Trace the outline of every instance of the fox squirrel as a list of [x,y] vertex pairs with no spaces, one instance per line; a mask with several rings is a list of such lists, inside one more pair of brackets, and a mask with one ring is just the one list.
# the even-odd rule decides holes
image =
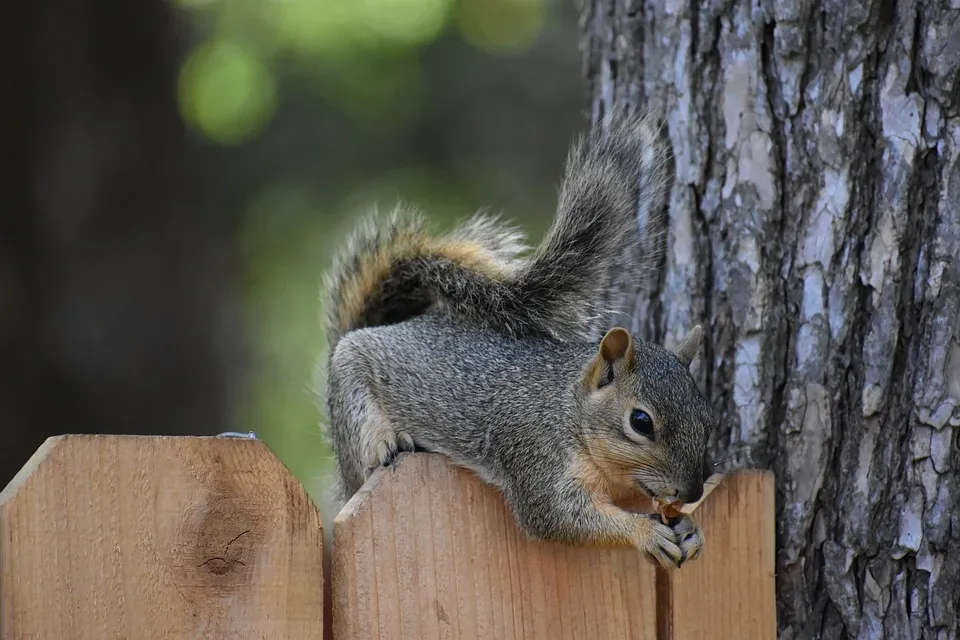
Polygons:
[[341,500],[348,500],[376,468],[391,464],[400,452],[428,451],[442,454],[500,490],[522,530],[534,538],[574,544],[634,545],[663,568],[676,567],[700,555],[703,533],[687,514],[668,519],[625,511],[613,502],[641,491],[653,498],[694,502],[704,493],[707,435],[718,419],[690,376],[689,367],[701,345],[702,329],[697,325],[673,351],[635,337],[621,327],[610,328],[601,338],[590,330],[605,313],[605,296],[613,278],[645,268],[627,257],[639,241],[637,211],[665,207],[669,152],[653,117],[621,117],[575,141],[569,153],[555,218],[542,243],[527,257],[523,235],[492,217],[477,215],[444,236],[425,233],[419,215],[396,211],[384,224],[366,220],[337,257],[325,283],[328,350],[325,375],[328,428],[338,466]]

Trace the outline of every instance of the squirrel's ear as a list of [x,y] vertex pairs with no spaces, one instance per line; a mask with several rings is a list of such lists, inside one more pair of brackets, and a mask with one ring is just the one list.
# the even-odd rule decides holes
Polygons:
[[628,331],[620,327],[616,327],[609,330],[601,341],[599,351],[602,358],[606,363],[611,365],[620,360],[625,358],[628,363],[632,362],[633,358],[633,351],[634,347],[632,337]]
[[693,360],[700,350],[702,345],[703,333],[702,325],[695,325],[677,347],[674,348],[674,353],[684,367],[689,367]]
[[629,332],[622,328],[616,327],[609,330],[601,341],[598,353],[587,367],[583,382],[588,390],[595,391],[608,385],[613,382],[615,375],[620,375],[614,372],[618,362],[625,363],[627,372],[633,369],[634,347],[633,340]]

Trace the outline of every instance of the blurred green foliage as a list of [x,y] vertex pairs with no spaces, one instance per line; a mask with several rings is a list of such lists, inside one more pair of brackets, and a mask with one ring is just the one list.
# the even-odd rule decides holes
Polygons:
[[256,431],[318,498],[331,456],[320,432],[312,380],[325,346],[319,328],[318,286],[333,250],[359,214],[375,205],[385,209],[401,201],[423,209],[442,226],[487,205],[524,227],[535,240],[549,222],[565,150],[571,136],[582,124],[583,97],[576,29],[576,9],[571,0],[177,0],[190,27],[193,45],[182,65],[178,90],[181,115],[192,129],[212,143],[229,148],[236,162],[227,182],[247,196],[238,249],[246,275],[243,288],[251,367],[236,406],[236,429]]

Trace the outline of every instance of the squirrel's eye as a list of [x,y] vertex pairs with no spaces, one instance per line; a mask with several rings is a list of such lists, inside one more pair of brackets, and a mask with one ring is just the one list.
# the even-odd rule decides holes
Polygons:
[[654,428],[653,421],[649,414],[644,411],[639,409],[634,409],[630,415],[630,427],[636,432],[650,439],[654,438]]

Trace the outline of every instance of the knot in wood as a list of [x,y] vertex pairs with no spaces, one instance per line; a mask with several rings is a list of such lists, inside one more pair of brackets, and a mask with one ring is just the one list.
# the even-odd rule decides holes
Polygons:
[[181,543],[192,559],[187,566],[193,566],[193,577],[188,581],[211,586],[235,586],[249,582],[263,542],[263,532],[256,512],[244,507],[243,503],[222,494],[207,493],[202,500],[194,503],[180,531]]
[[[212,556],[201,562],[199,568],[204,569],[215,575],[222,575],[235,570],[246,565],[242,558],[247,554],[244,553],[247,549],[243,541],[244,537],[248,537],[253,532],[249,529],[242,532],[224,546],[222,555]],[[205,550],[209,553],[211,549],[208,545]]]

